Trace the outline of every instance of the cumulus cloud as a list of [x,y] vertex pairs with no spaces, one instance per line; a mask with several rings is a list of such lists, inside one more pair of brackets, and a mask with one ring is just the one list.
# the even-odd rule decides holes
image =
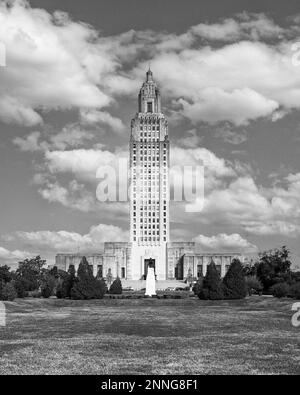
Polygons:
[[88,110],[84,109],[86,110],[81,110],[81,118],[82,122],[89,125],[92,124],[106,124],[110,126],[113,131],[117,133],[121,133],[125,131],[126,127],[120,119],[112,116],[110,113],[102,111],[96,110]]
[[203,139],[203,137],[198,135],[196,129],[192,129],[185,132],[185,133],[184,137],[178,139],[177,143],[180,145],[181,145],[186,148],[194,148],[200,145],[200,144]]
[[101,252],[103,248],[103,243],[111,240],[118,241],[126,241],[128,237],[127,232],[116,226],[103,224],[99,224],[99,225],[91,227],[88,233],[82,235],[74,232],[60,231],[48,231],[26,232],[16,232],[9,236],[10,240],[18,241],[30,249],[37,251],[43,251],[47,253],[51,252],[72,253],[79,251],[83,253],[87,252],[91,253],[96,252]]
[[16,263],[16,261],[24,259],[30,255],[28,252],[24,251],[15,250],[11,251],[3,247],[0,247],[0,263],[3,264],[7,264]]
[[[293,27],[284,29],[262,14],[244,14],[212,24],[201,24],[190,27],[187,31],[179,35],[162,32],[132,30],[113,36],[104,36],[87,24],[73,21],[66,13],[58,12],[51,14],[44,10],[32,8],[23,0],[16,0],[12,2],[2,1],[0,9],[0,40],[6,45],[8,67],[2,69],[0,79],[0,117],[5,122],[14,122],[27,126],[32,126],[42,122],[42,110],[79,108],[82,118],[88,123],[106,124],[118,133],[124,132],[125,128],[121,120],[111,115],[107,108],[121,96],[129,97],[136,94],[150,59],[154,72],[159,70],[156,76],[166,97],[182,117],[186,117],[195,123],[202,121],[215,124],[226,120],[236,125],[243,125],[261,117],[267,117],[275,121],[294,108],[299,108],[300,98],[300,78],[297,68],[292,65],[291,41],[298,33]],[[224,41],[219,45],[215,45],[215,40]],[[204,46],[203,38],[207,40]]]
[[247,141],[248,135],[247,137],[247,132],[245,129],[239,130],[235,130],[230,128],[228,124],[224,126],[216,129],[214,133],[214,137],[222,139],[225,142],[234,145],[239,145]]
[[238,234],[234,234],[228,235],[223,233],[215,236],[208,237],[203,235],[199,235],[193,239],[197,243],[201,246],[202,249],[209,251],[220,251],[241,252],[246,253],[253,252],[257,251],[257,247],[249,242]]
[[220,22],[219,23],[207,24],[202,23],[191,28],[192,32],[197,35],[210,41],[212,40],[221,41],[234,41],[242,39],[252,39],[256,40],[263,39],[278,38],[284,35],[284,29],[275,24],[273,20],[270,19],[263,14],[247,14],[245,12],[236,16],[236,19],[231,18],[227,18]]
[[13,143],[23,152],[47,151],[56,150],[65,150],[71,148],[76,148],[84,145],[91,142],[95,137],[95,133],[91,131],[82,129],[81,125],[75,123],[71,123],[66,125],[60,132],[56,133],[46,128],[46,129],[42,131],[35,131],[31,133],[24,137],[17,137],[13,139]]
[[118,164],[118,158],[122,156],[128,157],[128,153],[122,152],[114,153],[108,150],[94,149],[74,149],[76,150],[60,151],[49,151],[45,153],[45,157],[47,169],[53,174],[58,173],[69,173],[74,174],[81,179],[96,181],[96,172],[99,167],[111,166],[115,168]]
[[[2,1],[0,5],[0,40],[6,46],[7,66],[1,70],[0,81],[0,116],[3,121],[8,123],[13,122],[26,126],[32,126],[42,122],[40,110],[77,108],[85,107],[100,108],[109,104],[112,100],[98,85],[105,70],[109,69],[113,70],[116,66],[112,56],[106,53],[101,56],[101,48],[96,46],[97,32],[87,24],[72,21],[66,13],[56,12],[52,15],[42,9],[32,9],[25,0],[16,0],[12,1]],[[93,51],[95,46],[98,51]]]

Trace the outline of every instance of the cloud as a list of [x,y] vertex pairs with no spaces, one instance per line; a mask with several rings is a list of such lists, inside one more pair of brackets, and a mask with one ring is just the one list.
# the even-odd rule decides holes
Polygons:
[[115,168],[118,164],[118,159],[122,156],[128,157],[128,153],[122,151],[114,153],[108,150],[94,149],[74,149],[76,150],[60,151],[49,151],[45,153],[45,157],[47,169],[53,174],[58,173],[66,173],[75,174],[79,179],[92,180],[96,181],[96,172],[99,167],[111,166]]
[[58,181],[54,183],[48,182],[39,189],[39,193],[43,198],[51,203],[59,203],[66,207],[84,212],[88,212],[95,211],[97,207],[96,201],[94,196],[91,192],[86,189],[85,185],[79,184],[76,180],[72,180],[67,187],[59,185]]
[[[271,116],[274,111],[278,109],[279,105],[276,101],[268,99],[259,93],[249,88],[235,89],[230,91],[226,91],[218,87],[209,87],[203,89],[198,102],[190,103],[183,99],[179,99],[179,103],[183,106],[182,114],[188,118],[194,123],[202,121],[213,124],[226,120],[231,122],[238,126],[248,124],[249,120],[264,117]],[[214,108],[214,102],[218,107]]]
[[28,248],[41,253],[57,252],[64,253],[72,253],[80,251],[82,253],[90,253],[101,252],[103,249],[103,243],[109,241],[125,241],[129,238],[127,232],[116,226],[103,224],[99,224],[99,225],[91,227],[88,233],[83,235],[74,232],[60,231],[48,231],[26,232],[16,232],[10,235],[9,236],[10,240],[18,241]]
[[69,148],[76,148],[86,144],[87,143],[92,141],[95,137],[95,133],[91,131],[82,129],[81,125],[77,123],[70,123],[65,126],[60,132],[56,133],[52,131],[49,127],[42,131],[43,132],[37,131],[32,132],[24,137],[17,137],[13,139],[13,143],[23,152],[47,151],[54,150],[65,150]]
[[255,221],[247,223],[245,230],[250,233],[261,236],[280,235],[289,237],[293,237],[297,238],[300,234],[300,224],[294,224],[290,222],[278,221],[274,220],[273,222],[265,223],[260,223]]
[[101,124],[105,124],[109,125],[114,132],[119,133],[123,133],[126,129],[126,127],[120,119],[112,116],[112,115],[107,112],[105,112],[97,110],[81,110],[81,121],[85,124],[91,125],[100,123]]
[[27,2],[22,0],[2,1],[0,5],[0,40],[6,46],[7,62],[7,67],[2,68],[0,76],[0,116],[3,121],[9,123],[14,122],[26,126],[32,126],[42,122],[40,111],[44,110],[78,108],[85,107],[100,108],[109,104],[113,100],[99,86],[103,74],[108,70],[113,70],[117,67],[114,59],[97,45],[97,32],[90,26],[86,24],[72,21],[67,14],[55,11],[52,15],[43,9],[31,8]]
[[248,136],[247,135],[247,131],[243,129],[244,130],[236,130],[230,129],[229,125],[224,126],[226,127],[221,127],[216,129],[214,133],[214,137],[219,138],[220,138],[225,142],[234,145],[239,145],[247,141]]
[[[124,132],[125,126],[121,120],[111,115],[108,108],[122,96],[126,98],[136,95],[149,61],[161,86],[170,109],[189,119],[195,124],[202,121],[212,124],[227,121],[240,126],[262,117],[276,121],[295,108],[299,108],[300,98],[300,76],[298,70],[292,63],[291,43],[298,33],[293,27],[284,29],[262,14],[241,14],[214,24],[198,24],[179,35],[163,32],[131,30],[114,36],[103,36],[89,25],[74,21],[65,13],[57,11],[51,14],[44,10],[30,7],[25,1],[17,0],[12,2],[2,1],[0,9],[0,40],[6,45],[8,66],[1,70],[0,83],[0,118],[7,123],[14,122],[26,126],[33,126],[42,122],[43,111],[54,109],[80,109],[82,120],[89,124],[105,124],[118,133]],[[208,40],[204,46],[203,39]]]
[[228,235],[223,233],[215,236],[207,237],[208,236],[199,235],[192,240],[198,243],[202,249],[210,251],[222,251],[239,252],[246,253],[253,252],[257,251],[257,247],[249,242],[238,234],[234,234]]
[[198,146],[201,142],[203,139],[203,137],[198,135],[196,129],[192,129],[185,132],[185,136],[179,139],[178,139],[177,143],[182,146],[186,148],[194,148]]
[[202,23],[193,27],[191,29],[194,34],[210,41],[234,41],[244,39],[254,39],[252,40],[266,39],[282,37],[285,33],[284,29],[275,24],[273,20],[270,19],[263,14],[247,14],[245,12],[236,16],[236,19],[228,18],[225,19],[219,23],[207,24]]
[[3,247],[0,247],[0,263],[3,264],[8,264],[16,263],[16,261],[24,259],[30,255],[28,252],[16,250],[11,251]]

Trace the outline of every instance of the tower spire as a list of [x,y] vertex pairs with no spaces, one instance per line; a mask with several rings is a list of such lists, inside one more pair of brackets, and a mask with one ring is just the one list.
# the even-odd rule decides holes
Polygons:
[[150,62],[149,64],[149,68],[146,74],[146,78],[147,76],[146,81],[148,82],[153,81],[153,71],[152,73],[150,66]]

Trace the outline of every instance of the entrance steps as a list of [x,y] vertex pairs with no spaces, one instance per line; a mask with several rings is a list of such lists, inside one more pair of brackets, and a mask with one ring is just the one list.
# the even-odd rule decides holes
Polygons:
[[[157,281],[156,282],[156,289],[157,291],[161,290],[165,290],[168,288],[176,288],[180,287],[180,288],[188,286],[183,282],[185,281],[175,280],[167,280],[161,281],[163,280],[159,280]],[[136,290],[140,290],[144,288],[146,288],[146,281],[144,280],[127,280],[121,279],[123,289],[124,288],[130,287]]]

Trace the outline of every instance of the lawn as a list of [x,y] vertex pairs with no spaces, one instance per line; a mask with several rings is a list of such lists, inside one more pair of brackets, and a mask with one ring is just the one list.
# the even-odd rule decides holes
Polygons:
[[294,328],[291,324],[292,308],[293,300],[280,300],[264,297],[253,297],[243,301],[206,302],[195,299],[167,300],[144,299],[140,300],[100,300],[96,301],[40,300],[29,299],[6,303],[7,311],[7,328],[0,328],[0,375],[7,374],[300,374],[300,328]]

